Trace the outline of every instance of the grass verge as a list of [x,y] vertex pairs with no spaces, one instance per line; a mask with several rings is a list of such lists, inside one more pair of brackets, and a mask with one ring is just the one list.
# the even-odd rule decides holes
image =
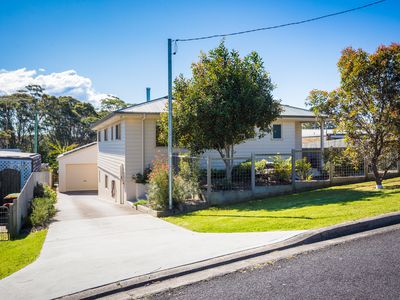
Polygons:
[[27,265],[33,262],[39,255],[47,233],[47,229],[35,232],[24,235],[20,235],[17,239],[9,241],[4,241],[0,242],[0,279],[1,279],[21,269]]
[[314,229],[391,212],[400,211],[400,178],[385,179],[383,190],[376,190],[374,181],[333,187],[312,191],[288,195],[271,197],[260,200],[255,200],[243,203],[211,208],[182,215],[167,217],[165,220],[188,229],[199,232],[252,232],[286,230],[297,230]]

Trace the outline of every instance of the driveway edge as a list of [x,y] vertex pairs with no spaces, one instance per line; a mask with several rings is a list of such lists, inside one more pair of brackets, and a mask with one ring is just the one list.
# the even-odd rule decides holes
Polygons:
[[395,212],[373,217],[367,218],[356,221],[348,222],[319,229],[310,231],[277,243],[270,245],[258,247],[213,258],[198,262],[143,275],[92,288],[58,298],[59,299],[96,299],[111,296],[118,293],[125,292],[157,282],[159,282],[186,275],[222,266],[268,254],[272,252],[280,251],[304,245],[311,244],[341,237],[375,229],[392,225],[400,224],[400,212]]

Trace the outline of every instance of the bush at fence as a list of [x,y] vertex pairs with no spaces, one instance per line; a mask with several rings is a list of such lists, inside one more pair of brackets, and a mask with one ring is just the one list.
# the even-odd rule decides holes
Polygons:
[[47,185],[37,184],[34,189],[34,197],[35,197],[32,201],[31,208],[31,212],[29,218],[30,222],[33,227],[42,227],[47,225],[51,219],[55,216],[56,212],[55,204],[57,198],[57,194],[51,187]]
[[153,167],[151,174],[149,176],[149,187],[148,198],[153,208],[158,209],[165,209],[168,205],[168,164],[164,162],[160,161],[155,161]]
[[295,169],[297,177],[301,180],[311,180],[312,176],[312,166],[310,162],[308,162],[307,157],[302,158],[304,159],[300,159],[295,162]]
[[334,176],[343,177],[353,175],[361,175],[364,173],[363,166],[364,162],[361,157],[357,159],[352,159],[348,154],[347,156],[344,149],[337,149],[333,148],[331,149],[326,149],[324,153],[324,161],[327,162],[324,167],[325,171],[330,173],[330,168],[333,167],[332,172]]
[[[251,164],[252,166],[251,160],[247,160],[247,161],[241,163],[233,167],[232,172],[232,178],[250,178],[251,176]],[[255,172],[258,174],[263,174],[266,172],[267,166],[267,162],[264,158],[263,160],[255,161]]]
[[54,204],[54,200],[50,198],[34,198],[32,201],[32,211],[30,217],[30,221],[33,227],[35,227],[46,226],[51,219],[51,218],[55,216],[56,212],[56,210]]
[[283,158],[279,156],[275,156],[273,159],[274,168],[272,174],[272,179],[278,183],[289,183],[291,179],[291,173],[292,169],[291,158],[285,159],[281,159]]
[[[173,197],[173,206],[176,207],[184,201],[190,199],[199,193],[199,183],[198,178],[200,171],[194,166],[191,167],[188,161],[182,160],[179,166],[180,170],[178,174],[174,176]],[[155,209],[163,210],[168,208],[169,202],[169,196],[168,189],[169,185],[168,180],[168,163],[161,161],[155,161],[152,171],[149,177],[149,190],[148,197],[150,205]]]

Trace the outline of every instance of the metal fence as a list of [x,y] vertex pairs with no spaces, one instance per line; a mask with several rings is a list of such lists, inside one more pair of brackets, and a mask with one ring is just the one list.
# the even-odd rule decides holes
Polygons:
[[8,207],[4,206],[0,206],[0,241],[7,240],[11,239],[10,238],[9,223],[9,211]]
[[30,208],[31,202],[33,198],[34,192],[34,188],[37,183],[46,184],[50,184],[50,174],[45,174],[49,172],[33,172],[28,179],[22,189],[17,198],[13,200],[13,203],[9,206],[7,210],[3,209],[4,205],[0,207],[2,209],[3,213],[8,215],[3,217],[8,219],[8,225],[2,227],[0,224],[0,231],[6,229],[7,229],[8,237],[12,237],[17,235],[27,220]]
[[[179,165],[182,161],[186,162],[186,172],[192,172],[196,169],[199,189],[205,193],[233,191],[254,191],[261,188],[275,187],[275,191],[282,185],[282,190],[287,191],[283,186],[292,185],[295,191],[298,185],[310,187],[314,185],[319,187],[323,184],[330,184],[354,182],[353,178],[365,179],[371,174],[370,164],[363,158],[349,158],[342,150],[333,148],[322,151],[318,149],[311,149],[293,150],[289,153],[254,153],[250,155],[231,158],[223,158],[215,156],[195,157],[174,155],[174,170],[176,175],[181,171]],[[391,173],[398,173],[400,169],[397,161],[391,161]]]

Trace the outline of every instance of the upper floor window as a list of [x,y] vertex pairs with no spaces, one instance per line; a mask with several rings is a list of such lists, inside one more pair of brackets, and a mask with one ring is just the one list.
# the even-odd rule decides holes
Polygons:
[[114,138],[114,128],[115,127],[111,126],[111,140],[115,139]]
[[280,124],[274,124],[272,129],[273,139],[281,139],[282,137],[282,125]]
[[104,141],[107,141],[108,139],[108,129],[106,129],[108,128],[104,129]]
[[101,142],[101,131],[98,131],[98,142]]
[[115,138],[116,140],[120,140],[121,138],[121,124],[117,124],[116,126],[115,124]]
[[108,175],[105,175],[105,188],[108,188]]
[[160,136],[161,132],[161,128],[159,123],[157,120],[156,125],[156,146],[159,147],[163,147],[167,146],[167,142],[162,139],[161,138]]

